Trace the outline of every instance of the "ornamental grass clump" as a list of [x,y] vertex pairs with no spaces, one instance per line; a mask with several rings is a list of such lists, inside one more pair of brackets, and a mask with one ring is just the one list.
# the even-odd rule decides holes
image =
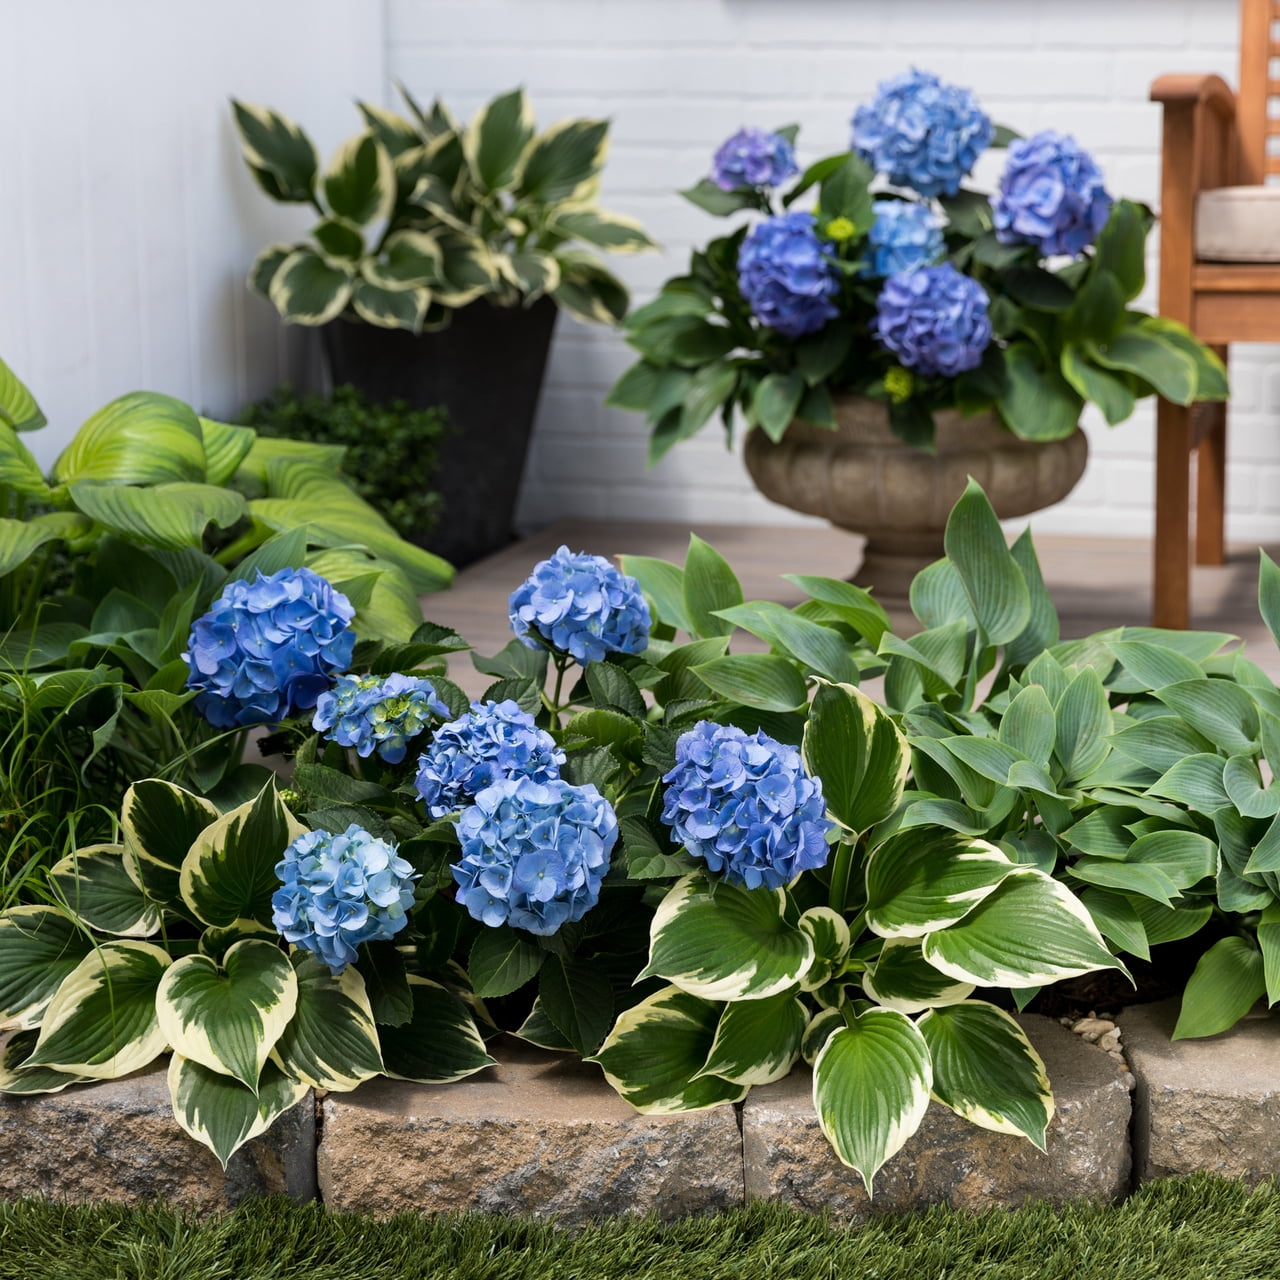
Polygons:
[[[835,429],[834,396],[855,395],[885,401],[890,426],[906,443],[930,447],[936,411],[993,412],[1017,437],[1047,441],[1070,436],[1090,403],[1113,425],[1129,417],[1138,399],[1157,393],[1179,404],[1226,398],[1226,372],[1217,357],[1179,324],[1144,313],[1134,305],[1145,284],[1144,241],[1154,219],[1146,207],[1113,196],[1096,161],[1076,140],[1049,129],[1025,139],[991,121],[973,93],[919,69],[887,80],[853,115],[849,149],[791,172],[797,128],[741,130],[717,150],[708,176],[681,194],[714,216],[748,215],[737,226],[693,253],[688,269],[626,318],[627,339],[641,357],[610,390],[608,404],[645,413],[651,429],[651,463],[718,415],[731,442],[737,417],[778,441],[793,420]],[[1009,148],[997,191],[989,195],[965,183],[987,149]]]

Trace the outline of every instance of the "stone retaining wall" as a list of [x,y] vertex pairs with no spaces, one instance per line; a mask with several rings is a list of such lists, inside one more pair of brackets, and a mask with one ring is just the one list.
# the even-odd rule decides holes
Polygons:
[[144,1202],[157,1196],[204,1210],[232,1205],[248,1195],[279,1193],[369,1212],[480,1210],[556,1215],[566,1223],[609,1214],[654,1212],[668,1218],[723,1209],[762,1197],[849,1219],[943,1203],[968,1208],[1017,1206],[1032,1200],[1120,1199],[1139,1181],[1204,1169],[1253,1180],[1280,1173],[1280,1018],[1258,1016],[1211,1040],[1170,1043],[1177,1002],[1127,1011],[1122,1021],[1133,1081],[1106,1053],[1043,1017],[1020,1019],[1047,1066],[1058,1105],[1043,1154],[1021,1139],[977,1129],[934,1103],[920,1130],[877,1177],[875,1202],[869,1202],[857,1176],[837,1162],[816,1126],[805,1072],[753,1091],[743,1105],[678,1116],[640,1116],[616,1096],[593,1067],[511,1042],[498,1050],[501,1064],[461,1083],[435,1088],[379,1079],[349,1094],[309,1097],[235,1157],[225,1175],[207,1150],[182,1134],[173,1121],[161,1070],[36,1098],[0,1098],[0,1199],[34,1195],[74,1201]]

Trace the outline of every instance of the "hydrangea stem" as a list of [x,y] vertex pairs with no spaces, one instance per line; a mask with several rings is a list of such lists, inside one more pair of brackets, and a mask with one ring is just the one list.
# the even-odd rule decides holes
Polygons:
[[567,708],[567,704],[562,704],[561,700],[564,680],[566,672],[572,660],[568,655],[557,653],[553,657],[556,675],[552,696],[549,700],[544,693],[542,697],[543,702],[551,717],[551,727],[557,731],[561,728],[560,719],[560,712]]

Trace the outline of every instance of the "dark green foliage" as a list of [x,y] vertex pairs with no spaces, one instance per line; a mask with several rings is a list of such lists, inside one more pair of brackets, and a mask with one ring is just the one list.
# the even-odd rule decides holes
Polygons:
[[200,1220],[166,1207],[80,1206],[35,1202],[0,1205],[0,1280],[388,1280],[395,1278],[470,1280],[736,1280],[746,1276],[799,1280],[839,1277],[898,1280],[1076,1280],[1084,1272],[1142,1280],[1261,1280],[1275,1276],[1280,1230],[1280,1198],[1272,1185],[1252,1191],[1237,1183],[1199,1176],[1148,1184],[1120,1207],[1081,1205],[1058,1211],[1045,1206],[973,1215],[938,1207],[920,1215],[886,1216],[847,1231],[796,1211],[761,1203],[731,1213],[664,1224],[650,1218],[608,1221],[576,1233],[530,1218],[469,1215],[437,1218],[404,1215],[385,1222],[282,1200],[249,1201],[231,1213]]
[[451,428],[444,407],[416,410],[400,399],[385,405],[376,404],[351,385],[337,387],[330,398],[319,395],[298,396],[288,385],[246,408],[240,420],[262,435],[344,446],[348,450],[342,472],[355,491],[379,511],[402,538],[421,546],[441,516],[442,500],[435,487],[440,444]]

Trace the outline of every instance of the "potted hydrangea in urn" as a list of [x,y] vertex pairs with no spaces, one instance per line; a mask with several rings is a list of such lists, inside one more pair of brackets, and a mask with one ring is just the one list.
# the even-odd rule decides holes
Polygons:
[[[739,411],[748,426],[745,465],[766,497],[869,537],[859,581],[901,595],[916,570],[941,555],[946,516],[971,474],[982,483],[1002,518],[1024,514],[1063,499],[1083,473],[1088,447],[1078,424],[1086,402],[1096,404],[1111,425],[1128,418],[1138,398],[1157,393],[1179,403],[1226,397],[1222,363],[1184,328],[1133,306],[1145,282],[1144,245],[1152,214],[1142,205],[1111,197],[1096,161],[1073,138],[1049,129],[1024,140],[991,122],[972,93],[914,69],[880,84],[875,99],[853,115],[850,151],[798,168],[794,146],[797,129],[742,129],[717,150],[710,175],[682,194],[715,216],[752,215],[693,255],[689,269],[626,319],[627,338],[641,357],[610,391],[609,404],[644,412],[652,429],[651,463],[719,414],[730,441]],[[998,189],[989,195],[963,185],[981,154],[990,147],[1008,147]]]

